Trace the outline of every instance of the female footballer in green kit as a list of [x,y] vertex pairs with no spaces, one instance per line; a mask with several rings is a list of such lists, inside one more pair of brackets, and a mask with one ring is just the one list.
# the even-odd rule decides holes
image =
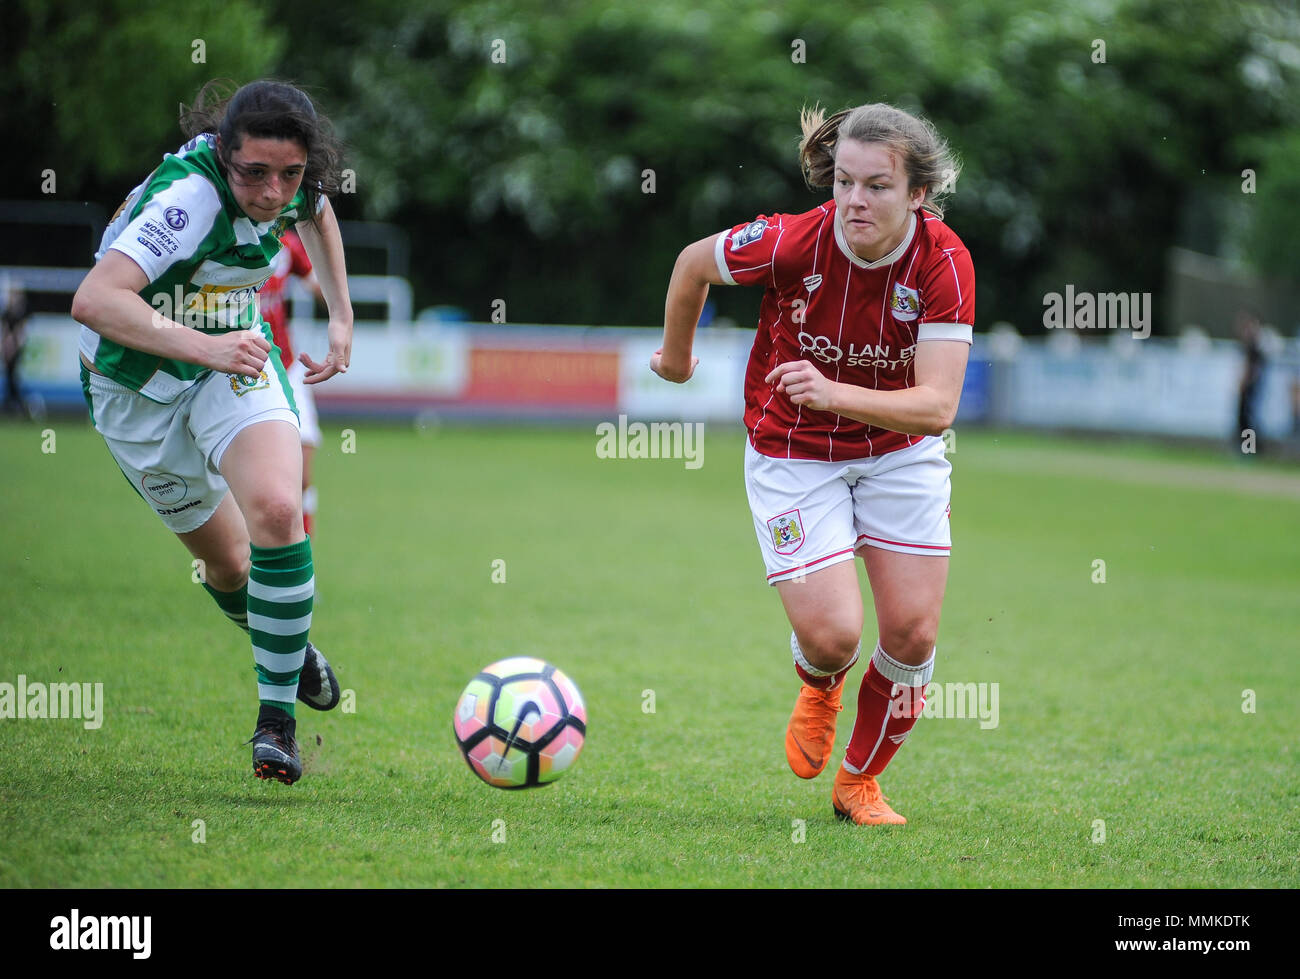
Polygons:
[[96,263],[75,295],[71,314],[81,325],[81,376],[93,422],[129,482],[201,563],[207,589],[225,614],[249,632],[258,680],[259,715],[252,742],[256,776],[292,784],[303,774],[295,736],[294,699],[325,711],[339,703],[339,686],[325,658],[308,641],[315,587],[311,545],[303,530],[298,420],[288,383],[256,301],[286,229],[295,225],[313,263],[329,310],[329,351],[321,364],[302,354],[308,385],[348,370],[353,322],[340,233],[327,196],[339,190],[340,146],[308,96],[289,84],[258,80],[223,99],[211,82],[181,120],[190,142],[164,160],[129,196],[105,232]]

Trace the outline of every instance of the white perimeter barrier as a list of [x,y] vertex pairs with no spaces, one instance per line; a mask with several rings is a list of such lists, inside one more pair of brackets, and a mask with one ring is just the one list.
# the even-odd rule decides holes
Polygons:
[[[695,351],[701,362],[690,383],[671,385],[652,374],[646,364],[660,341],[660,330],[421,323],[411,326],[361,324],[356,328],[351,369],[315,389],[323,416],[365,412],[412,416],[430,412],[455,417],[608,419],[619,414],[641,419],[740,422],[743,408],[743,374],[754,332],[742,329],[705,328],[698,331]],[[977,333],[959,422],[1223,438],[1234,437],[1243,354],[1235,343],[1209,340],[1194,349],[1163,338],[1082,344],[1074,351],[1036,339],[1024,340],[1007,360],[991,358],[992,343]],[[22,368],[23,385],[54,409],[80,406],[76,324],[67,316],[32,316]],[[1300,356],[1290,349],[1268,361],[1257,402],[1259,436],[1278,439],[1292,434],[1292,390],[1300,381]],[[323,322],[294,326],[294,346],[320,360],[327,349]]]

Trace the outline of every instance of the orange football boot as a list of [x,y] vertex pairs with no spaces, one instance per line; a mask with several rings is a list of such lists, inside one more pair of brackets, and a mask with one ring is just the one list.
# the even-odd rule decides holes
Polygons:
[[854,775],[841,765],[835,777],[832,799],[836,816],[842,820],[850,820],[859,825],[906,825],[906,819],[891,809],[882,793],[875,777],[867,774]]
[[836,715],[843,709],[841,698],[843,681],[833,690],[825,691],[803,684],[788,725],[785,743],[787,759],[793,772],[801,778],[810,779],[820,774],[826,767],[834,746]]

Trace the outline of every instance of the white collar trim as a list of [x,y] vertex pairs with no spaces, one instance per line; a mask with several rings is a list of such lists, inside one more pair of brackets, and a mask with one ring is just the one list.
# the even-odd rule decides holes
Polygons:
[[845,237],[840,213],[837,208],[835,217],[834,230],[836,243],[842,253],[857,266],[864,269],[872,269],[891,265],[901,257],[910,245],[916,232],[917,219],[915,211],[910,213],[908,229],[903,239],[897,247],[888,254],[875,261],[864,260],[853,252]]
[[250,218],[242,215],[231,222],[237,245],[243,245],[258,244],[260,237],[260,232],[264,231],[271,222],[257,223]]

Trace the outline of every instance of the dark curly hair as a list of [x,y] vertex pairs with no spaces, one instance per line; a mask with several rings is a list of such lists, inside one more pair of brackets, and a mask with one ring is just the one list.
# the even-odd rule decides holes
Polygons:
[[335,196],[340,190],[343,147],[328,119],[318,112],[310,97],[294,85],[274,80],[259,80],[237,88],[229,79],[213,79],[201,88],[191,106],[181,105],[180,125],[188,140],[206,132],[219,135],[222,155],[220,165],[228,173],[229,153],[240,148],[245,137],[292,140],[306,148],[306,165],[301,186],[306,197],[308,216],[315,222],[321,196]]

